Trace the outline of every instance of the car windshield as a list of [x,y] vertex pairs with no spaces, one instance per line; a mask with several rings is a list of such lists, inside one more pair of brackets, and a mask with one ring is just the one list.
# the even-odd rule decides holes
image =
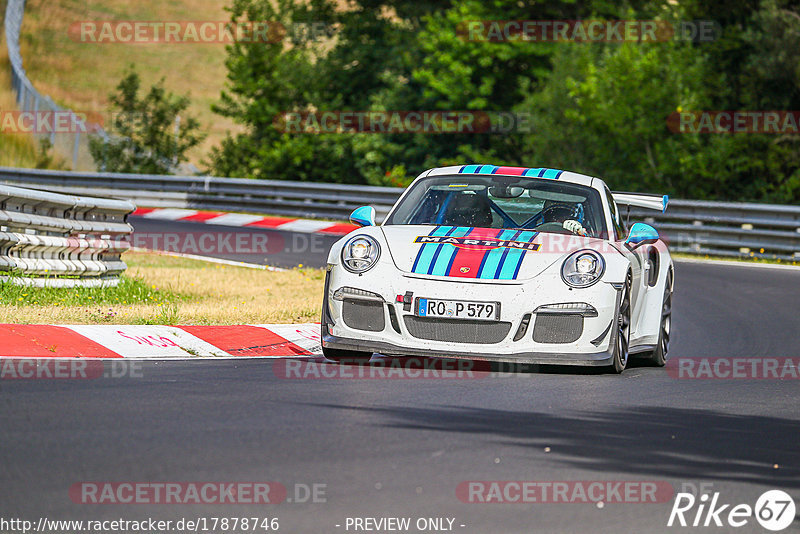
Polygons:
[[564,224],[567,221],[578,221],[588,237],[607,237],[600,195],[595,189],[581,185],[546,179],[489,175],[483,176],[452,175],[426,178],[417,181],[399,203],[384,223],[388,225],[433,225],[528,229],[549,233],[571,234]]

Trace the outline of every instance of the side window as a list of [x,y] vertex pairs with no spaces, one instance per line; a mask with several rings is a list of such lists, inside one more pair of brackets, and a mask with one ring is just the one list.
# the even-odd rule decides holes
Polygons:
[[605,191],[607,199],[616,236],[617,240],[623,240],[627,235],[627,231],[623,223],[620,219],[616,204],[611,193],[606,186]]

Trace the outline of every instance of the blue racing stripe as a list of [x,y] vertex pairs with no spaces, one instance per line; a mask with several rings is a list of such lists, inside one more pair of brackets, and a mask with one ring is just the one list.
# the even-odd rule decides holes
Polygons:
[[[475,278],[481,278],[487,259],[489,256],[489,252],[488,252],[483,255],[483,256],[476,275]],[[499,231],[495,236],[495,238],[499,238],[503,233],[503,231]]]
[[[427,273],[430,266],[430,262],[438,247],[438,244],[432,243],[426,243],[421,246],[412,268],[412,273]],[[432,236],[436,236],[447,235],[445,234],[453,228],[446,226],[441,226],[436,228],[427,235]]]
[[[424,272],[430,275],[442,250],[445,245],[437,244],[438,245],[433,245],[435,248],[432,256],[429,263],[427,271],[420,270],[420,272]],[[456,227],[447,227],[450,229],[443,236],[450,236],[456,229]]]
[[564,171],[559,170],[555,169],[543,168],[527,168],[521,176],[542,178],[549,179],[558,179]]
[[[428,274],[440,276],[445,276],[448,272],[457,251],[456,246],[449,244],[441,244],[439,250],[432,261]],[[464,237],[471,231],[471,227],[458,227],[446,235],[454,237]]]
[[[507,255],[497,278],[505,280],[511,280],[516,279],[518,273],[523,260],[527,252],[520,249],[508,249]],[[519,234],[516,238],[517,241],[530,242],[538,235],[538,232],[530,231],[526,231]]]
[[[504,252],[508,249],[498,247],[487,252],[480,269],[477,278],[486,279],[494,279],[501,261],[504,256]],[[518,231],[512,230],[504,230],[498,234],[497,239],[502,240],[507,240],[518,233]]]
[[558,179],[563,172],[563,171],[558,170],[554,169],[546,169],[543,175],[542,176],[543,178],[554,179]]
[[[501,274],[511,249],[503,247],[503,252],[494,274],[494,279],[500,279]],[[517,231],[511,237],[506,239],[515,240],[523,231]]]
[[[520,176],[550,179],[559,179],[564,171],[556,169],[544,168],[527,168]],[[488,164],[472,164],[462,166],[457,173],[461,174],[494,174],[500,167]]]

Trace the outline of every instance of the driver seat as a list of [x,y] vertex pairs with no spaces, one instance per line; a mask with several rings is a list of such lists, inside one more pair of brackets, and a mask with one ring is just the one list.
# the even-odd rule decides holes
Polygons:
[[544,203],[542,211],[545,215],[543,218],[543,223],[555,223],[562,224],[567,220],[571,218],[575,210],[574,207],[562,202],[548,200]]
[[459,193],[452,198],[446,208],[445,214],[443,218],[443,224],[451,226],[484,227],[491,227],[493,222],[490,202],[485,195],[479,194]]

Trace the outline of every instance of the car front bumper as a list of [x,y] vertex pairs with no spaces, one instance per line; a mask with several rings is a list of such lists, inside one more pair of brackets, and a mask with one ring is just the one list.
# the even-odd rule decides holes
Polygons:
[[[511,283],[464,282],[459,280],[435,279],[411,275],[383,266],[360,276],[348,272],[339,266],[330,266],[326,278],[322,323],[322,343],[325,348],[347,351],[374,352],[394,356],[413,356],[562,365],[604,366],[612,364],[617,331],[613,326],[620,291],[611,284],[600,282],[587,289],[571,289],[556,275],[543,273],[533,279]],[[447,299],[501,302],[501,321],[510,325],[506,334],[490,343],[484,343],[473,338],[468,342],[420,337],[419,332],[412,333],[409,323],[416,320],[413,303],[409,306],[397,301],[397,296],[411,294],[413,298]],[[538,343],[533,333],[539,314],[534,312],[541,306],[567,303],[586,303],[598,313],[581,319],[580,335],[568,342]],[[373,302],[374,316],[382,313],[375,330],[369,331],[356,327],[351,318],[349,327],[344,318],[344,297],[334,298],[336,291],[343,288],[353,288],[371,293],[377,297]],[[451,319],[441,319],[439,327],[446,329]],[[526,315],[529,319],[523,335],[519,337]]]
[[613,354],[613,343],[606,351],[587,353],[563,353],[529,352],[494,354],[478,352],[470,352],[470,347],[460,351],[449,351],[421,349],[410,346],[401,346],[381,341],[352,339],[334,336],[323,331],[322,337],[323,345],[327,348],[349,351],[370,352],[393,356],[408,356],[433,357],[519,363],[589,366],[607,366],[612,364]]

